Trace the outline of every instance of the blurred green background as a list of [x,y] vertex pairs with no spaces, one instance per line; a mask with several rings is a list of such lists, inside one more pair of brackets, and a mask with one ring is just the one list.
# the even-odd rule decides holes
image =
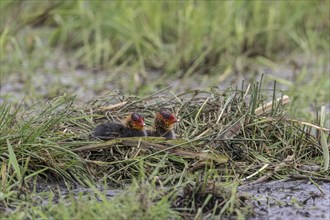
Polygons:
[[29,1],[1,0],[0,44],[1,60],[1,102],[7,101],[17,103],[23,99],[27,104],[68,93],[85,100],[117,90],[122,90],[125,94],[146,95],[172,84],[171,91],[176,93],[191,89],[207,89],[213,86],[224,88],[244,80],[250,82],[258,81],[262,73],[265,73],[264,82],[265,89],[272,89],[273,81],[277,81],[278,89],[284,89],[291,99],[293,104],[290,114],[310,120],[315,118],[314,112],[322,105],[329,107],[329,44],[330,2],[326,0],[312,1],[85,1],[54,0],[50,1]]

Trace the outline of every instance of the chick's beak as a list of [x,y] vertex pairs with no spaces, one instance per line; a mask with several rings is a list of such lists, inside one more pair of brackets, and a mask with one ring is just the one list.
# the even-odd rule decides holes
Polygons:
[[145,126],[146,125],[144,121],[144,119],[142,119],[138,122],[140,122],[140,125]]
[[178,118],[174,117],[172,120],[173,123],[179,122],[180,120]]

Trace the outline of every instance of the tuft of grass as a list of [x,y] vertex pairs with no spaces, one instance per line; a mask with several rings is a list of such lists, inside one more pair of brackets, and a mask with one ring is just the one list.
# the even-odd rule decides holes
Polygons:
[[[1,135],[0,142],[1,162],[9,164],[7,175],[11,175],[11,171],[15,172],[18,181],[24,182],[29,174],[45,169],[50,173],[49,178],[53,175],[81,183],[86,178],[83,163],[78,156],[62,146],[58,136],[62,134],[62,140],[70,139],[70,134],[66,134],[61,128],[61,124],[66,120],[70,121],[75,120],[66,118],[71,111],[72,99],[67,97],[59,97],[44,105],[41,109],[39,104],[25,110],[22,105],[18,106],[11,114],[11,106],[5,103],[0,108],[2,118],[1,122],[2,126],[0,130]],[[27,170],[21,169],[26,167]],[[55,133],[54,129],[58,129]]]

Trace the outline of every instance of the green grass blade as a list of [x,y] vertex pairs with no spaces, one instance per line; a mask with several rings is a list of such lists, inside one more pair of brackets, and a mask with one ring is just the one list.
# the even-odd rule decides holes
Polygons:
[[9,156],[9,161],[13,168],[17,176],[19,181],[23,180],[22,179],[22,176],[19,164],[18,163],[17,159],[11,144],[9,140],[7,140],[7,144]]

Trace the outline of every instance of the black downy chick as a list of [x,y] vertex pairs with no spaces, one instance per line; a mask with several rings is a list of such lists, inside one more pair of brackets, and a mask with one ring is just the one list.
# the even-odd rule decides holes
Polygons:
[[128,116],[124,124],[115,122],[104,123],[97,126],[96,127],[92,133],[93,137],[98,138],[104,140],[108,140],[123,137],[134,137],[147,136],[147,133],[143,126],[145,126],[144,119],[141,115],[136,113],[133,113],[129,116]]
[[153,129],[151,130],[147,130],[148,136],[160,137],[164,137],[168,139],[176,139],[176,136],[173,130],[174,124],[179,121],[173,114],[168,111],[164,109],[160,109],[156,114],[154,122]]

